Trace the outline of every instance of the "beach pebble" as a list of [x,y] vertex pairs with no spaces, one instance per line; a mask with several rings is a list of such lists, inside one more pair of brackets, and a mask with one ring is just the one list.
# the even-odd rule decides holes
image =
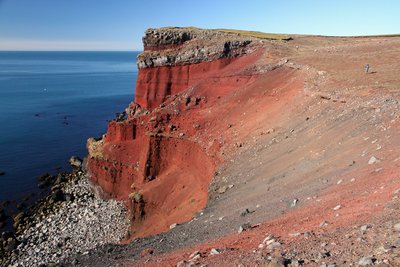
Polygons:
[[[104,200],[95,196],[86,176],[82,176],[76,181],[69,183],[62,189],[57,188],[49,198],[52,203],[47,209],[47,216],[43,213],[28,217],[23,213],[18,214],[14,219],[16,223],[21,224],[23,218],[30,223],[30,226],[17,235],[15,240],[10,242],[8,248],[10,250],[18,248],[18,254],[12,254],[10,261],[6,266],[38,266],[49,262],[58,263],[77,254],[84,254],[96,247],[110,243],[117,243],[126,237],[128,232],[129,226],[128,213],[123,203],[113,200]],[[67,194],[69,201],[64,201]]]

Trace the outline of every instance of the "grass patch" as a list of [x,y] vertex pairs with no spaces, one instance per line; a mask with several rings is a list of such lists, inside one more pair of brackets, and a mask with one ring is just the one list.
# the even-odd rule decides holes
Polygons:
[[130,193],[129,196],[130,199],[138,203],[142,201],[143,199],[143,195],[140,193],[135,191],[135,192]]
[[173,27],[169,26],[171,27],[163,27],[160,29],[167,30],[179,29],[194,30],[213,30],[225,33],[231,34],[235,34],[241,36],[257,38],[268,40],[287,41],[292,40],[292,36],[285,34],[279,34],[267,33],[256,31],[239,30],[231,29],[204,29],[196,27],[191,26],[183,27]]
[[361,38],[369,38],[373,37],[372,38],[376,37],[380,38],[381,37],[390,37],[388,38],[395,37],[400,37],[400,34],[384,34],[382,35],[374,35],[358,36],[352,36],[350,37]]
[[268,40],[287,41],[292,40],[292,37],[288,35],[284,34],[277,34],[267,33],[255,31],[238,30],[230,29],[215,29],[218,31],[230,34],[236,34],[240,36],[250,37],[264,39]]

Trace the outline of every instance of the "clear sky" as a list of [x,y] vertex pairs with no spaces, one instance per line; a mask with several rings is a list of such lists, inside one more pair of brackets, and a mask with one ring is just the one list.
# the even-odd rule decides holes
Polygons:
[[173,26],[194,26],[204,28],[228,28],[252,30],[275,33],[287,33],[333,35],[367,35],[400,33],[400,1],[393,0],[234,0],[120,0],[0,0],[0,50],[142,50],[141,38],[145,29],[150,27]]

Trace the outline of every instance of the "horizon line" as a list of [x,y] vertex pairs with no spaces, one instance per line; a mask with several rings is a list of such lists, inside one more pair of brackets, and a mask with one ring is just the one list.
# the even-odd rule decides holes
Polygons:
[[0,52],[143,52],[143,50],[7,50],[9,49],[5,50],[0,49]]

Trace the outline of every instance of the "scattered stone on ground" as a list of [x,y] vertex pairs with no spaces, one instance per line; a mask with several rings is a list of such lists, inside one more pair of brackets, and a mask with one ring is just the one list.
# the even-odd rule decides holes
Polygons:
[[242,233],[242,232],[247,230],[251,228],[251,224],[249,223],[245,223],[241,225],[238,230],[238,233]]
[[373,164],[378,163],[381,161],[379,160],[374,156],[371,156],[371,157],[368,162],[369,165]]
[[361,266],[365,266],[372,265],[373,263],[373,261],[371,257],[363,257],[359,260],[358,264]]
[[217,255],[222,253],[222,251],[220,249],[216,248],[212,248],[210,251],[210,255]]
[[299,200],[297,199],[293,199],[293,201],[291,203],[291,207],[295,207],[297,204]]

